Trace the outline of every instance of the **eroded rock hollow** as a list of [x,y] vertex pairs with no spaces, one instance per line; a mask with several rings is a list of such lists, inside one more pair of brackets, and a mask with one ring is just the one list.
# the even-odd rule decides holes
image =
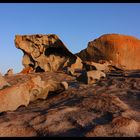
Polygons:
[[73,55],[67,48],[64,44],[58,37],[57,35],[53,34],[44,35],[40,34],[37,34],[33,35],[16,35],[15,38],[15,44],[17,48],[22,50],[24,54],[22,62],[23,66],[24,64],[25,69],[29,69],[30,66],[34,72],[52,71],[56,71],[61,69],[63,66],[63,65],[69,57],[73,56]]

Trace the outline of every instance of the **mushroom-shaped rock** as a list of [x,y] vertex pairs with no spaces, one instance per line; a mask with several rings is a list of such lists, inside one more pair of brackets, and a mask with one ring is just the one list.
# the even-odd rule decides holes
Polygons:
[[15,38],[15,44],[17,48],[22,50],[24,54],[22,62],[25,68],[30,66],[31,67],[32,67],[35,72],[52,71],[56,71],[62,68],[64,63],[65,63],[68,58],[73,55],[66,47],[63,42],[59,39],[57,35],[53,34],[44,35],[40,34],[36,34],[34,35],[16,35]]

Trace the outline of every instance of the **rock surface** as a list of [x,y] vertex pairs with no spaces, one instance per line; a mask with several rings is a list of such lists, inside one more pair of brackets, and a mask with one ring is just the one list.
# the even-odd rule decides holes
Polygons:
[[65,82],[59,82],[52,80],[51,79],[45,82],[46,81],[42,81],[40,76],[34,76],[36,77],[29,76],[30,79],[28,80],[27,78],[26,82],[23,83],[19,82],[16,84],[10,87],[8,87],[2,90],[0,90],[0,100],[1,104],[0,108],[0,112],[9,111],[13,111],[17,109],[18,107],[22,105],[27,106],[29,103],[30,102],[34,101],[38,99],[46,99],[49,93],[53,92],[57,92],[56,93],[61,91],[61,92],[67,89],[68,87],[67,83]]
[[88,85],[78,82],[75,77],[68,75],[61,71],[57,72],[34,73],[26,74],[20,74],[9,76],[4,77],[7,82],[12,86],[23,83],[31,79],[31,77],[41,77],[41,80],[46,82],[50,80],[59,82],[66,81],[69,86],[66,91],[58,91],[48,95],[47,100],[39,99],[29,103],[28,107],[22,106],[18,107],[15,111],[0,112],[0,136],[58,136],[62,137],[67,136],[89,136],[133,136],[140,136],[140,101],[139,103],[140,96],[139,92],[140,88],[140,71],[118,71],[120,70],[107,73],[105,78],[97,82],[98,83]]
[[57,35],[53,34],[44,35],[40,34],[35,34],[37,35],[16,35],[15,38],[15,43],[16,47],[22,50],[24,54],[22,62],[25,68],[30,66],[31,67],[32,67],[35,72],[48,71],[56,71],[62,68],[64,63],[65,63],[68,58],[73,55],[66,47],[63,42],[59,39]]
[[5,75],[6,76],[12,76],[14,74],[13,69],[9,69]]
[[10,86],[10,85],[5,79],[0,72],[0,89],[4,88],[5,87]]
[[[110,63],[107,61],[106,61],[103,63],[98,63],[91,61],[83,61],[83,63],[85,67],[85,68],[87,71],[92,70],[97,70],[105,72],[108,72],[114,68],[111,69],[111,63]],[[87,67],[90,66],[90,68]]]
[[64,63],[63,68],[65,68],[69,67],[73,69],[83,69],[83,66],[82,61],[78,56],[74,55],[72,57],[68,58],[68,60]]
[[77,80],[80,82],[82,82],[86,84],[93,84],[97,82],[95,81],[102,79],[100,78],[106,77],[105,73],[99,70],[93,70],[85,72],[84,72],[80,75],[77,77]]
[[27,74],[33,72],[33,68],[29,66],[26,67],[19,73],[23,74]]
[[[84,136],[88,137],[103,136],[111,136],[115,137],[130,136],[135,137],[140,135],[140,101],[139,103],[140,95],[140,70],[120,70],[123,69],[137,69],[139,58],[134,59],[135,61],[134,65],[131,65],[130,57],[128,60],[128,64],[126,64],[128,55],[126,53],[127,49],[131,47],[133,51],[128,53],[133,59],[133,55],[139,50],[139,42],[137,45],[137,39],[131,37],[113,34],[109,35],[105,35],[89,43],[88,48],[82,51],[79,55],[82,59],[82,61],[77,55],[73,55],[56,35],[38,35],[22,36],[16,36],[15,41],[16,47],[20,49],[24,52],[23,60],[23,64],[25,67],[19,74],[8,74],[4,76],[0,75],[0,100],[1,104],[0,109],[0,136],[62,136],[60,137],[69,136]],[[112,57],[112,52],[114,56],[117,52],[118,57]],[[125,68],[121,66],[125,64]]]
[[106,60],[110,61],[111,60],[115,66],[121,69],[128,70],[135,70],[140,69],[140,58],[139,54],[140,50],[140,40],[134,37],[125,35],[117,34],[106,34],[88,43],[88,47],[77,54],[82,60],[89,61],[93,61],[97,62],[100,60]]
[[88,137],[93,137],[102,136],[100,135],[105,136],[110,136],[114,135],[116,137],[132,137],[139,136],[138,133],[139,133],[139,129],[140,125],[139,122],[136,121],[132,119],[123,117],[121,116],[114,118],[111,123],[103,125],[96,126],[96,127],[85,135]]
[[74,55],[69,58],[67,60],[64,64],[63,66],[63,70],[68,74],[69,74],[73,76],[77,76],[76,70],[83,70],[83,65],[82,61],[78,56]]

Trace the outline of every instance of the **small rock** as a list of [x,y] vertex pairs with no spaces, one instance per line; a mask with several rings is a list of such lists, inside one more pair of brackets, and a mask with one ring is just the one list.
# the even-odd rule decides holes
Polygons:
[[65,68],[69,67],[74,70],[78,69],[82,69],[83,67],[82,61],[78,56],[74,55],[69,58],[68,59],[65,63],[64,62],[63,68]]
[[91,70],[93,71],[89,71],[82,73],[78,78],[77,76],[77,80],[83,82],[87,84],[92,84],[96,82],[96,81],[101,79],[102,77],[106,77],[105,73],[101,71],[97,70]]
[[5,75],[6,76],[11,76],[15,73],[13,73],[13,69],[9,69]]
[[28,66],[29,67],[26,67],[19,73],[23,74],[27,74],[33,71],[33,68]]
[[102,62],[104,61],[100,61],[100,63],[92,62],[94,61],[85,61],[83,62],[86,69],[86,70],[90,71],[91,70],[97,70],[105,72],[109,72],[110,70],[111,63],[110,63],[107,61]]
[[2,88],[6,87],[11,85],[6,81],[2,75],[1,73],[0,76],[0,89],[4,89]]

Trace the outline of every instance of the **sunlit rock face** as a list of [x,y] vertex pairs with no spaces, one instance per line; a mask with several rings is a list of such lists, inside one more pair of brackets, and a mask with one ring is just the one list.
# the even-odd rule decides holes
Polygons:
[[68,58],[68,60],[64,63],[63,68],[64,71],[68,74],[75,76],[78,74],[74,73],[77,71],[75,70],[82,70],[83,69],[83,65],[82,61],[78,56],[74,55],[72,57]]
[[125,35],[117,34],[106,34],[88,43],[88,47],[77,54],[82,60],[94,61],[97,62],[100,60],[106,60],[110,61],[111,60],[114,65],[119,68],[126,70],[131,70],[140,69],[140,54],[139,56],[140,50],[140,40],[134,37]]
[[63,42],[59,39],[57,35],[53,34],[44,35],[40,34],[37,34],[33,35],[16,35],[15,38],[15,44],[17,48],[22,50],[24,54],[22,62],[25,68],[28,67],[32,67],[35,72],[52,71],[56,71],[62,68],[64,63],[65,63],[68,58],[73,55],[66,47]]
[[1,104],[0,108],[0,112],[8,111],[12,111],[16,110],[19,106],[23,105],[24,106],[28,106],[29,103],[34,101],[38,99],[46,99],[49,93],[50,95],[52,92],[59,93],[63,91],[68,89],[68,83],[64,81],[60,82],[58,82],[54,80],[49,80],[43,81],[40,76],[32,76],[34,77],[30,77],[29,81],[27,77],[26,82],[23,83],[19,82],[16,84],[12,86],[4,85],[6,86],[4,89],[0,90],[0,100]]

